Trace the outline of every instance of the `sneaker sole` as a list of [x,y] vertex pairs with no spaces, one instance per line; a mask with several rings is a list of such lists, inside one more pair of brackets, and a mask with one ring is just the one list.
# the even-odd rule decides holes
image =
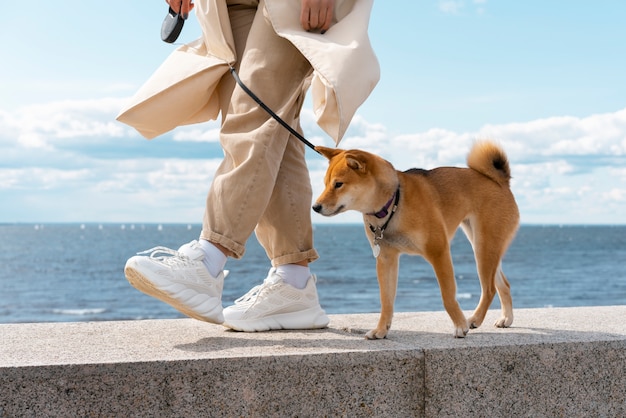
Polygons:
[[133,267],[125,267],[125,275],[130,284],[138,290],[161,301],[166,303],[185,315],[192,318],[199,320],[216,324],[222,324],[224,320],[221,303],[205,312],[198,312],[199,307],[209,301],[205,296],[189,289],[185,289],[177,292],[170,293],[158,287],[141,273]]
[[326,328],[329,323],[329,319],[323,310],[319,306],[305,310],[292,313],[273,315],[254,320],[247,319],[237,320],[230,320],[226,319],[222,325],[236,331],[249,332],[259,332],[273,330],[290,330],[319,329]]

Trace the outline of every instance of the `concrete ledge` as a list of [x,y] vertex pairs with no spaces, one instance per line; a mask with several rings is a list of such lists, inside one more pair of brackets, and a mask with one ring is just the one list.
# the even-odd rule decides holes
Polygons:
[[333,315],[329,329],[312,331],[288,331],[248,334],[238,333],[190,319],[146,321],[74,323],[0,324],[0,417],[57,416],[445,416],[526,416],[541,417],[626,416],[626,306],[517,310],[513,329],[496,329],[491,327],[499,312],[492,310],[482,328],[471,331],[466,339],[453,339],[451,322],[444,312],[398,313],[388,339],[379,341],[364,341],[364,333],[376,324],[377,314]]

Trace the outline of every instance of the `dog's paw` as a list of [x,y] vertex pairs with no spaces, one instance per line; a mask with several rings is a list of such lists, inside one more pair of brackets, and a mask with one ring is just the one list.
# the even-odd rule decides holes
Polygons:
[[504,317],[499,318],[494,324],[495,327],[500,328],[506,328],[510,327],[513,321],[513,317],[502,316]]
[[468,318],[468,323],[470,328],[473,329],[480,327],[482,324],[482,319],[480,320],[475,316],[470,316],[472,317]]
[[456,328],[455,326],[454,335],[453,333],[454,338],[464,338],[467,334],[469,332],[469,328],[466,326],[457,326]]
[[387,329],[383,330],[373,329],[366,333],[365,338],[369,340],[383,339],[386,338],[387,334]]

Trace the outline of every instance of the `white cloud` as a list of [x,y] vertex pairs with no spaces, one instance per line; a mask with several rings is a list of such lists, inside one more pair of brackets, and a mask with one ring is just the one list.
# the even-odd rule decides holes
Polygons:
[[460,0],[440,0],[438,4],[439,10],[445,13],[455,14],[459,13],[464,6],[464,1]]
[[177,129],[173,136],[174,141],[186,142],[184,141],[193,142],[219,142],[219,124],[216,122],[212,122],[207,125],[203,125],[204,129],[184,127]]
[[14,142],[20,147],[28,149],[38,148],[53,149],[55,144],[67,142],[68,139],[79,138],[83,139],[109,137],[119,137],[123,135],[125,129],[112,117],[121,106],[122,101],[118,99],[102,99],[98,100],[64,101],[22,107],[10,112],[4,111],[0,112],[0,143]]
[[[113,120],[123,101],[116,99],[88,101],[67,101],[0,111],[0,201],[11,202],[11,208],[3,216],[29,216],[36,221],[58,220],[81,212],[61,210],[63,204],[69,205],[70,198],[89,198],[91,203],[86,210],[93,221],[121,220],[128,221],[148,221],[141,217],[149,213],[153,221],[199,222],[186,217],[201,214],[205,196],[221,157],[218,145],[203,148],[218,141],[218,122],[180,128],[152,142],[143,140],[134,130]],[[537,223],[626,223],[626,141],[626,109],[583,117],[555,117],[523,122],[484,126],[475,132],[458,132],[437,128],[422,132],[390,136],[384,125],[371,123],[357,114],[340,147],[345,148],[360,148],[379,154],[393,163],[400,170],[416,167],[429,169],[438,166],[464,166],[467,152],[476,139],[490,138],[501,143],[508,153],[513,173],[512,187],[521,209],[523,221]],[[333,146],[331,139],[315,125],[312,112],[304,109],[301,116],[301,123],[308,139],[315,144]],[[321,192],[327,161],[307,150],[308,161],[315,198]],[[316,222],[359,222],[360,214],[352,213],[330,219],[313,215]],[[57,207],[50,203],[58,198]]]
[[621,156],[626,155],[626,109],[611,113],[592,115],[584,118],[566,117],[556,117],[536,120],[524,123],[516,123],[500,125],[487,125],[478,132],[479,136],[497,138],[515,144],[524,144],[518,150],[528,156],[535,156],[552,157],[561,155],[602,156]]
[[626,200],[626,189],[620,189],[614,188],[609,191],[610,192],[603,193],[603,198],[608,201],[621,202],[625,202]]
[[626,167],[622,167],[624,168],[614,168],[610,169],[610,173],[611,177],[618,178],[622,179],[621,180],[626,182]]
[[[466,5],[466,0],[438,0],[438,9],[442,12],[448,14],[459,14],[465,9]],[[470,2],[475,8],[475,12],[480,15],[485,14],[485,6],[488,0],[473,0]]]
[[513,178],[512,187],[520,206],[523,220],[527,222],[626,223],[626,207],[602,207],[601,201],[622,202],[622,191],[626,186],[626,109],[615,112],[588,116],[583,118],[569,117],[555,117],[526,122],[484,126],[476,132],[465,132],[459,133],[443,129],[432,129],[425,132],[401,135],[387,139],[381,138],[378,145],[365,143],[363,148],[370,147],[376,149],[399,169],[404,170],[412,167],[429,168],[445,165],[464,166],[466,155],[474,140],[488,138],[500,142],[507,152],[512,165]]

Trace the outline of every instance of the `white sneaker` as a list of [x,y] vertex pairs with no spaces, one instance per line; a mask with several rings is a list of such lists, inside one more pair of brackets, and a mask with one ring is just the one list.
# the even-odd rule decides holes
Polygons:
[[309,277],[306,287],[302,289],[298,289],[284,282],[272,267],[262,285],[256,286],[245,295],[235,301],[235,304],[224,309],[224,326],[240,331],[250,332],[283,329],[311,329],[324,328],[329,324],[329,319],[320,305],[315,285],[316,281],[315,275]]
[[125,266],[125,275],[129,282],[137,289],[170,305],[187,316],[200,320],[218,324],[224,321],[221,298],[224,278],[227,272],[222,271],[217,277],[213,277],[203,264],[204,254],[197,241],[193,241],[180,247],[177,251],[164,247],[155,247],[129,259]]

